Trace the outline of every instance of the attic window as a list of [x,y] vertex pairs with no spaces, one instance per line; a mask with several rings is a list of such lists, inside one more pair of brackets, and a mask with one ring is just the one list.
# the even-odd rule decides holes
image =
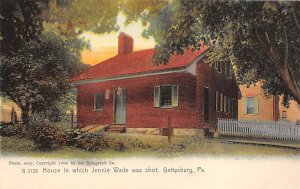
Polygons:
[[155,86],[154,89],[154,107],[166,108],[177,107],[178,105],[178,85],[173,85],[167,84],[165,85]]
[[230,62],[226,62],[225,65],[225,74],[226,78],[230,79],[232,76],[232,66]]
[[221,63],[219,62],[215,62],[214,65],[215,65],[215,69],[219,72],[221,72]]

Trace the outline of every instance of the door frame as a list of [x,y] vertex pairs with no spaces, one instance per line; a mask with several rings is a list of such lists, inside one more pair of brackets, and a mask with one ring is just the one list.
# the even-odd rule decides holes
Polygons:
[[[209,88],[208,86],[204,86],[203,91],[203,119],[205,123],[209,123],[210,119],[210,95]],[[205,97],[206,93],[205,91],[207,90],[207,95],[208,101],[207,103]],[[208,111],[206,113],[205,109],[206,111],[206,106],[204,105],[208,105],[207,106]],[[207,116],[207,121],[206,118],[206,114]]]
[[126,125],[127,123],[127,92],[126,88],[120,88],[122,89],[121,94],[122,97],[122,91],[125,90],[126,92],[126,99],[125,114],[125,123],[116,123],[115,116],[116,118],[115,114],[116,112],[115,108],[116,102],[116,94],[118,89],[114,89],[113,92],[113,121],[112,119],[113,125]]

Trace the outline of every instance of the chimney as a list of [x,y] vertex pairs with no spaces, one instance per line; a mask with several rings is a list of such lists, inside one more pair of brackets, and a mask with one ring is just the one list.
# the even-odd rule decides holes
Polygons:
[[122,32],[121,32],[118,37],[118,55],[122,55],[129,54],[133,52],[133,38],[130,36]]

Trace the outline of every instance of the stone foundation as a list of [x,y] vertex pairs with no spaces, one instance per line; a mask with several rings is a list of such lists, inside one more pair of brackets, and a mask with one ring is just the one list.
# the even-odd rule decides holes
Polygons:
[[204,130],[202,129],[188,129],[178,128],[174,128],[173,131],[173,136],[180,136],[178,137],[183,136],[181,137],[188,136],[197,136],[204,137]]
[[[129,133],[141,134],[158,135],[167,135],[167,128],[126,128],[126,132]],[[191,129],[177,128],[173,128],[173,136],[185,137],[186,136],[197,136],[204,137],[204,130],[202,129]]]
[[159,128],[126,128],[126,133],[142,134],[156,135],[160,135],[160,133],[161,133]]

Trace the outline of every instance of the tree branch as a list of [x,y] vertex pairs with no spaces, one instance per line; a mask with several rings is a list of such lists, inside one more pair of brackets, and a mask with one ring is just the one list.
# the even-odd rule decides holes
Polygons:
[[273,47],[268,33],[265,30],[265,34],[268,44],[269,48],[268,48],[267,52],[269,56],[275,64],[279,67],[283,66],[282,65],[281,60],[280,62],[280,57],[277,52],[275,48]]
[[293,3],[291,3],[292,7],[292,10],[293,16],[295,20],[296,25],[300,31],[300,25],[297,18],[294,8]]
[[289,48],[287,35],[285,25],[284,28],[284,32],[285,46],[285,53],[284,60],[284,64],[287,65],[289,50]]
[[257,29],[256,28],[255,33],[258,39],[261,44],[262,45],[263,45],[266,50],[268,49],[260,36]]
[[295,46],[296,45],[291,46],[296,50],[300,52],[300,48]]

